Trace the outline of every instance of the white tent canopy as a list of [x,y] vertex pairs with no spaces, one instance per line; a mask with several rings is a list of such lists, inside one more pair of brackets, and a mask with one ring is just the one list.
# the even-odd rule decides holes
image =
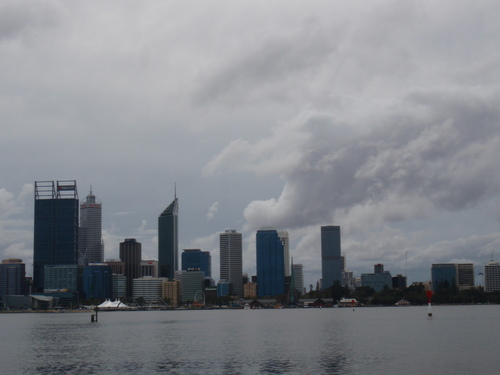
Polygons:
[[98,306],[96,306],[100,309],[126,309],[130,307],[126,305],[125,304],[118,300],[112,301],[108,299],[106,299],[103,303]]

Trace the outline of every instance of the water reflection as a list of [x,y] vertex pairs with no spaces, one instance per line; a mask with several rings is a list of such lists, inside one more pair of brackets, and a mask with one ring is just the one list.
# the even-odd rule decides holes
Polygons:
[[290,373],[294,367],[290,360],[276,359],[269,358],[269,359],[264,360],[260,367],[260,373],[277,374],[281,374]]

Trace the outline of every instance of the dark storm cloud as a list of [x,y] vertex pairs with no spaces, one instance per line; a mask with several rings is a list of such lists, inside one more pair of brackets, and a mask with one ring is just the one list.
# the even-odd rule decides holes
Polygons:
[[[389,204],[396,199],[426,201],[436,209],[461,210],[475,205],[482,200],[499,196],[499,176],[495,172],[500,155],[500,111],[493,105],[495,97],[484,97],[459,91],[435,91],[410,93],[398,104],[402,107],[383,117],[374,113],[375,128],[364,134],[345,136],[350,124],[339,124],[333,116],[311,114],[308,118],[292,122],[275,129],[271,137],[251,145],[241,141],[232,144],[207,166],[207,171],[221,163],[247,168],[259,173],[280,173],[284,180],[283,193],[275,200],[252,202],[244,212],[250,228],[255,229],[263,224],[291,228],[331,221],[337,211],[348,211],[359,205],[369,206],[382,202]],[[415,207],[415,212],[403,206],[401,212],[394,211],[387,216],[381,215],[381,221],[399,221],[422,214],[421,207]]]
[[5,42],[10,39],[31,35],[42,29],[53,26],[58,22],[59,17],[57,9],[49,3],[45,3],[26,1],[21,0],[19,1],[5,1],[0,4],[0,43]]
[[335,48],[335,42],[336,38],[320,25],[307,23],[273,34],[258,34],[249,40],[244,41],[231,52],[227,62],[223,62],[215,71],[201,77],[200,88],[195,97],[197,102],[202,103],[217,101],[252,100],[258,99],[254,95],[264,95],[273,97],[277,100],[282,100],[292,93],[285,91],[286,86],[300,81],[313,79],[317,69],[325,64],[329,56]]

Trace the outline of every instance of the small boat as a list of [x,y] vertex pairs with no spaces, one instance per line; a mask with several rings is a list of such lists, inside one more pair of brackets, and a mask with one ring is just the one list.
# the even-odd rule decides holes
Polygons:
[[399,301],[395,303],[395,306],[410,306],[411,304],[408,300],[404,299],[403,299],[399,300]]

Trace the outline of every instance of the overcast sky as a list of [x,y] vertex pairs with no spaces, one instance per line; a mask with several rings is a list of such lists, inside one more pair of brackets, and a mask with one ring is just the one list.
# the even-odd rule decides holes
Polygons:
[[255,231],[264,225],[289,232],[294,263],[303,263],[306,286],[321,278],[320,225],[341,225],[342,250],[355,276],[372,271],[374,263],[383,263],[392,274],[407,274],[409,281],[429,281],[432,262],[473,262],[478,269],[493,257],[500,260],[500,49],[500,4],[496,1],[316,1],[313,6],[305,1],[146,1],[54,1],[0,0],[0,259],[18,257],[31,266],[33,257],[33,181],[76,179],[82,201],[91,187],[103,204],[103,231],[106,258],[118,258],[119,241],[136,237],[143,245],[143,259],[157,259],[157,216],[172,202],[176,183],[180,210],[180,248],[198,248],[211,251],[214,280],[219,278],[218,234],[228,228],[244,233],[244,273],[255,274]]

